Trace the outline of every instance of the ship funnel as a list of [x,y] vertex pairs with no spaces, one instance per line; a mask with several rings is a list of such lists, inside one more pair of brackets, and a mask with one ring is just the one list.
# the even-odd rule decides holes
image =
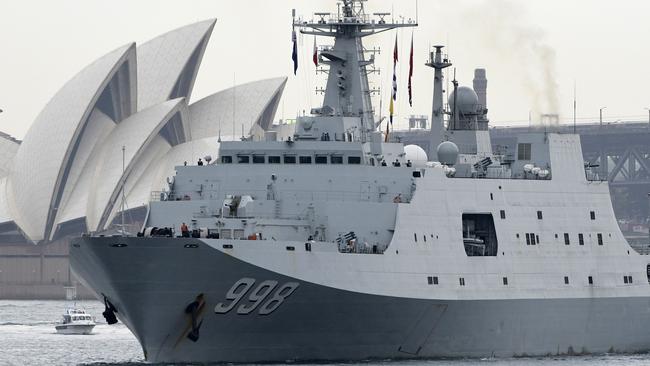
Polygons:
[[473,88],[476,93],[478,97],[478,102],[483,108],[487,108],[487,88],[486,69],[475,69],[474,71]]

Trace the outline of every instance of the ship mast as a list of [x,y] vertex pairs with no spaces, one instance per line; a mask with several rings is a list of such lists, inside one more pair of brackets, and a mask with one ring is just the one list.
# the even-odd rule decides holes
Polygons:
[[399,23],[385,20],[390,13],[374,13],[370,15],[365,13],[364,6],[365,0],[342,0],[339,5],[337,13],[321,12],[315,14],[317,20],[306,21],[302,19],[294,19],[293,24],[294,29],[299,28],[301,33],[309,35],[331,37],[335,39],[334,45],[329,47],[322,47],[318,62],[329,66],[327,83],[323,102],[322,109],[334,111],[330,115],[349,117],[358,117],[360,121],[360,129],[366,133],[375,130],[374,112],[371,100],[371,91],[368,81],[368,74],[373,72],[374,59],[374,52],[367,60],[365,56],[366,51],[363,46],[362,38],[398,28],[405,27],[414,27],[418,25],[414,20],[403,21]]

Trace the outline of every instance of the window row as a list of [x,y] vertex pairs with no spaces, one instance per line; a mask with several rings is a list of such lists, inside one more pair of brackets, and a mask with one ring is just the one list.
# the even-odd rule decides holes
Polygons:
[[[345,160],[343,156],[339,155],[318,155],[314,156],[308,155],[295,156],[297,155],[268,156],[263,154],[254,154],[252,155],[238,155],[234,156],[228,155],[221,156],[221,163],[226,164],[232,164],[234,160],[239,164],[248,164],[252,162],[254,164],[297,164],[295,163],[304,164],[343,164]],[[347,164],[353,165],[357,165],[361,164],[361,156],[347,156]]]
[[[424,242],[426,243],[427,241],[427,234],[422,234],[419,238]],[[414,242],[418,243],[418,234],[416,233],[414,233]],[[434,234],[430,234],[430,238],[432,239],[434,238]],[[438,237],[439,236],[435,235],[435,239],[438,239]]]
[[[602,246],[604,243],[602,233],[597,233],[597,239],[598,245]],[[579,233],[578,236],[578,244],[580,245],[584,245],[584,237],[583,233]],[[570,237],[568,233],[564,233],[564,241],[565,245],[570,245]],[[557,235],[556,233],[556,237],[557,239]]]
[[[502,219],[506,219],[506,211],[504,210],[500,210],[500,218]],[[543,218],[543,212],[539,210],[537,212],[537,219],[542,220]],[[590,216],[591,220],[595,220],[595,211],[590,211]],[[491,197],[492,199],[492,195],[491,193]]]
[[[427,281],[428,285],[439,285],[439,280],[438,276],[428,276]],[[624,284],[632,284],[633,280],[632,276],[625,275],[623,279]],[[465,286],[466,284],[464,277],[459,277],[459,286]],[[569,286],[570,282],[569,276],[564,276],[564,284]],[[502,277],[502,282],[504,286],[508,286],[508,277]],[[592,276],[588,276],[588,284],[593,286],[594,281]]]
[[[526,245],[532,245],[541,244],[540,239],[538,234],[532,233],[526,233]],[[570,245],[571,242],[569,233],[564,233],[563,237],[565,245]],[[604,245],[604,242],[602,233],[597,233],[597,242],[600,246]],[[579,232],[578,237],[578,245],[584,245],[585,241],[584,240],[584,234]],[[520,238],[519,233],[516,233],[516,238]],[[555,234],[555,238],[558,239],[558,234]],[[610,236],[611,238],[611,233]]]

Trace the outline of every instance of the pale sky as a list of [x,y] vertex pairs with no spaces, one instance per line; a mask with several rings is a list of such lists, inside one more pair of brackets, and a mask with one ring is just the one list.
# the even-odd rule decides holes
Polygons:
[[[529,114],[560,112],[562,121],[572,121],[574,81],[577,85],[578,121],[597,120],[600,107],[606,107],[604,121],[629,120],[647,121],[650,104],[650,0],[418,0],[419,27],[415,28],[414,107],[407,107],[406,82],[411,29],[397,32],[401,61],[398,65],[399,98],[396,110],[398,127],[406,125],[405,118],[411,114],[431,114],[433,70],[424,66],[430,45],[445,44],[460,84],[471,86],[474,67],[487,68],[489,117],[493,126],[527,122]],[[241,0],[237,1],[205,0],[170,1],[166,0],[82,0],[22,1],[0,0],[0,110],[0,130],[22,139],[36,116],[57,90],[83,67],[117,47],[132,41],[142,43],[164,32],[207,18],[218,18],[199,73],[192,97],[192,102],[233,85],[265,78],[288,75],[289,81],[276,118],[294,118],[297,112],[320,105],[322,97],[314,94],[314,88],[324,85],[322,77],[317,77],[311,64],[312,36],[301,36],[301,63],[297,77],[292,75],[291,48],[291,9],[310,19],[315,11],[336,11],[335,0]],[[382,85],[387,102],[395,32],[364,39],[367,48],[381,47],[382,53],[377,56],[377,65],[382,68],[381,77],[373,77],[374,85]],[[375,0],[367,4],[367,13],[393,10],[396,19],[415,17],[416,0]],[[327,44],[329,39],[319,39],[319,43]],[[379,109],[379,101],[375,98],[375,109]]]

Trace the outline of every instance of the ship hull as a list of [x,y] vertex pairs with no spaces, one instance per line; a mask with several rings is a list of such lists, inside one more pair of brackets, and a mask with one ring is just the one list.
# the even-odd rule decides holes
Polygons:
[[77,335],[87,335],[91,334],[93,329],[95,325],[74,325],[69,324],[65,325],[60,325],[54,326],[58,334]]
[[[266,362],[461,357],[501,357],[587,353],[644,351],[650,348],[650,297],[556,299],[476,300],[436,300],[381,296],[337,289],[285,276],[245,262],[194,239],[140,238],[81,238],[73,242],[70,254],[72,269],[100,298],[106,296],[116,308],[118,317],[129,327],[140,342],[147,360],[154,362]],[[238,313],[242,304],[249,308],[257,303],[248,300],[253,288],[265,281],[277,282],[276,290],[289,283],[295,289],[280,295],[280,304],[267,314],[261,301],[252,311]],[[192,320],[184,309],[202,293],[204,305],[199,312],[200,335],[196,343],[187,338]],[[226,299],[228,293],[244,289],[234,285],[243,279],[254,282],[250,289],[230,311],[222,312],[232,301]]]

